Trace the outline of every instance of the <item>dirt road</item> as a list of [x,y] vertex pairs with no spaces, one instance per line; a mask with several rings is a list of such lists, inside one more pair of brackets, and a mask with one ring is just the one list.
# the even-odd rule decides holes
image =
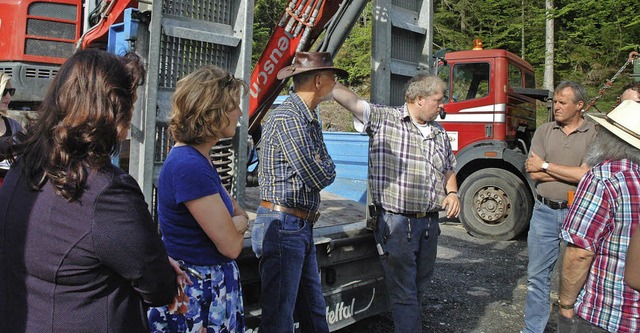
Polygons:
[[[526,288],[526,274],[527,256],[526,235],[515,241],[491,241],[478,239],[468,235],[460,223],[454,222],[442,222],[435,273],[431,281],[429,294],[423,299],[423,332],[444,333],[455,332],[500,333],[519,332],[523,323]],[[340,333],[382,333],[393,332],[393,324],[389,314],[375,316],[338,331]],[[554,306],[545,333],[555,332],[557,310]],[[557,291],[557,268],[553,280],[552,290]],[[552,295],[552,302],[557,299],[555,291]]]

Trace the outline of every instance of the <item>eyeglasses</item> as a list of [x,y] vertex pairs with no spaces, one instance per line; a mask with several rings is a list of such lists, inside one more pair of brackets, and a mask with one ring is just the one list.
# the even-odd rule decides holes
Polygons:
[[323,76],[328,76],[332,77],[335,82],[339,82],[340,77],[335,74],[331,73],[333,74],[326,73],[317,74],[320,76],[325,75]]
[[14,95],[16,91],[16,89],[14,88],[5,88],[3,91],[3,92],[1,96],[5,96],[8,92],[10,96],[14,96]]

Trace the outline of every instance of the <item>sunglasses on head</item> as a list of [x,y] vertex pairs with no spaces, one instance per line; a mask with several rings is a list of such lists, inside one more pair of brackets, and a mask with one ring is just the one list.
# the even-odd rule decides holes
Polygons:
[[1,96],[5,96],[8,92],[10,96],[14,96],[14,95],[16,91],[16,89],[14,88],[5,88],[3,91],[3,92]]

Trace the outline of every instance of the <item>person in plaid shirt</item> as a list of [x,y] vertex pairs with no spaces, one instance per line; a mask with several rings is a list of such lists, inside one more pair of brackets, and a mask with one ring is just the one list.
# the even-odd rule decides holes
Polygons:
[[257,210],[257,216],[252,228],[252,249],[260,259],[261,292],[260,303],[262,311],[259,331],[265,333],[288,333],[294,330],[294,310],[295,308],[302,332],[328,332],[325,301],[323,297],[313,236],[313,226],[319,216],[320,191],[335,180],[335,166],[325,146],[316,108],[320,102],[331,99],[332,90],[339,76],[348,77],[348,72],[333,66],[331,54],[324,52],[297,52],[292,65],[282,68],[276,76],[280,81],[293,76],[293,89],[286,101],[268,114],[263,126],[263,134],[258,151],[260,163],[258,169],[261,203]]
[[447,133],[435,120],[441,110],[446,84],[435,75],[419,74],[408,81],[405,96],[405,105],[398,107],[375,105],[361,99],[350,90],[338,83],[333,92],[334,99],[354,114],[354,125],[360,132],[365,131],[370,136],[369,155],[369,179],[371,198],[379,213],[374,233],[385,277],[396,332],[409,333],[422,332],[421,300],[434,268],[439,233],[438,212],[444,209],[448,217],[458,216],[460,207],[454,170],[456,162]]
[[632,234],[640,219],[640,117],[640,104],[630,101],[625,101],[605,116],[589,115],[599,126],[598,134],[585,159],[586,163],[592,167],[581,180],[576,191],[575,198],[561,229],[561,238],[568,242],[562,265],[560,290],[558,299],[559,307],[558,332],[640,332],[640,293],[624,283],[626,254]]

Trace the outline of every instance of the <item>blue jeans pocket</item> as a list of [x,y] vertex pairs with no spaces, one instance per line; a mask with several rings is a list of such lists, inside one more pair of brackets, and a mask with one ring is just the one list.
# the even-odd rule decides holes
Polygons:
[[287,214],[283,214],[280,221],[279,230],[280,233],[289,234],[296,234],[302,232],[305,228],[307,222],[295,216]]

